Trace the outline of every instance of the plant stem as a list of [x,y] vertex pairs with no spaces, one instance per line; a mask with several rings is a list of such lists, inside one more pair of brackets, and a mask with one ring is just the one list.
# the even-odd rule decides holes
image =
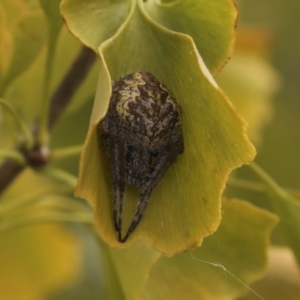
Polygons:
[[[236,188],[250,191],[260,193],[266,193],[267,191],[266,187],[264,184],[244,179],[234,177],[230,176],[227,181],[227,185]],[[286,187],[283,187],[284,190],[290,194],[297,198],[300,198],[300,190],[290,188]],[[254,172],[253,165],[255,163],[251,163],[248,167],[252,169],[253,169]],[[254,167],[254,169],[258,167],[256,163]],[[261,167],[260,170],[262,170]]]
[[94,224],[93,215],[91,214],[84,214],[78,215],[80,214],[64,213],[48,213],[48,214],[40,216],[35,216],[27,218],[23,218],[23,219],[17,221],[12,219],[8,222],[5,222],[1,223],[0,230],[0,234],[13,229],[22,228],[25,226],[35,225],[38,224],[53,223],[62,222],[67,223],[65,222],[76,223],[82,223],[91,225]]
[[47,49],[45,73],[44,83],[43,88],[43,92],[40,111],[39,121],[39,125],[37,135],[37,143],[40,145],[48,145],[48,122],[50,105],[50,101],[51,101],[49,92],[50,88],[50,84],[52,76],[53,70],[53,63],[55,55],[56,44],[56,40],[52,41],[50,40],[49,45]]
[[73,188],[75,188],[77,184],[77,177],[63,170],[56,168],[55,168],[46,167],[41,170],[40,171],[41,174],[44,174],[57,180],[61,181],[65,183]]
[[257,164],[252,162],[249,166],[254,173],[259,177],[261,181],[265,184],[267,192],[274,208],[276,210],[277,210],[279,215],[281,215],[283,206],[288,204],[289,203],[298,207],[300,205],[298,200],[285,190]]
[[[56,123],[59,119],[71,100],[76,91],[80,86],[83,82],[96,59],[96,54],[92,50],[88,48],[83,46],[80,51],[80,52],[67,72],[65,76],[51,97],[51,101],[48,120],[48,128],[50,132]],[[0,194],[4,191],[7,186],[21,173],[24,167],[12,160],[6,160],[0,167]],[[33,132],[37,132],[37,128],[38,124],[32,124]],[[18,148],[15,150],[21,152],[21,148]]]
[[227,184],[233,187],[251,191],[260,193],[265,192],[266,189],[265,188],[262,184],[255,182],[243,179],[232,177],[230,176],[227,181]]
[[265,183],[266,187],[270,188],[271,189],[278,195],[284,198],[285,197],[287,193],[267,174],[260,166],[253,162],[249,165],[249,166],[252,171]]
[[87,75],[89,71],[93,65],[97,57],[94,52],[90,49],[86,47],[82,47],[81,51],[64,78],[54,93],[51,98],[51,104],[49,117],[48,122],[48,127],[49,131],[52,129],[59,118],[66,108],[76,91]]

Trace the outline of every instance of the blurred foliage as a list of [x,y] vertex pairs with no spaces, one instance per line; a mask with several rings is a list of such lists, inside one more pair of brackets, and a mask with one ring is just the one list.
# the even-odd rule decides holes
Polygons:
[[[171,259],[165,257],[161,257],[151,270],[150,276],[142,295],[141,299],[182,299],[183,295],[191,299],[205,299],[209,300],[218,299],[234,299],[248,290],[241,282],[249,284],[261,277],[265,270],[266,264],[266,253],[262,250],[269,244],[265,238],[276,223],[277,218],[271,215],[267,212],[256,208],[245,202],[232,199],[223,201],[223,215],[222,222],[216,234],[205,239],[202,246],[192,252],[180,254]],[[179,278],[180,278],[180,284],[174,284]],[[161,282],[164,282],[164,287],[161,287]],[[227,280],[222,280],[225,275]],[[235,245],[238,247],[231,247]]]
[[[12,153],[11,148],[24,143],[24,133],[39,116],[46,122],[50,98],[80,50],[81,42],[92,47],[100,56],[48,138],[42,140],[50,149],[50,162],[45,168],[25,170],[5,191],[0,200],[0,300],[153,299],[300,299],[299,257],[300,183],[299,169],[300,123],[299,50],[298,15],[300,5],[298,0],[277,1],[237,0],[239,17],[236,47],[228,64],[221,70],[232,52],[236,11],[231,0],[154,0],[92,0],[87,2],[76,0],[64,0],[61,7],[68,29],[61,20],[59,8],[60,0],[0,0],[0,163],[8,157],[22,163],[27,163],[21,154]],[[167,207],[157,215],[157,203],[152,202],[145,228],[137,229],[135,239],[140,240],[124,250],[111,248],[106,242],[118,248],[112,226],[110,205],[112,197],[107,169],[103,153],[99,157],[96,131],[92,131],[88,146],[97,147],[85,154],[88,158],[85,173],[89,193],[95,193],[102,211],[94,226],[93,209],[88,202],[73,197],[79,169],[78,161],[87,133],[105,114],[110,94],[110,80],[143,67],[156,74],[176,95],[183,107],[187,153],[194,154],[187,158],[183,155],[153,195]],[[243,124],[237,114],[248,121],[247,132],[258,150],[257,161],[270,175],[257,165],[235,171],[230,175],[220,211],[220,195],[230,170],[251,159],[253,151],[243,132]],[[206,189],[215,193],[214,208],[210,210],[199,209],[198,193]],[[178,208],[174,219],[178,224],[177,233],[186,226],[193,238],[184,240],[174,233],[170,215],[177,203]],[[234,105],[234,109],[224,94],[218,89],[210,73],[216,76],[216,80]],[[162,221],[169,222],[164,236],[158,231]],[[235,141],[242,149],[232,151],[228,141]],[[217,127],[219,134],[208,144],[207,133],[214,136]],[[170,255],[197,247],[193,250],[166,258],[160,252]],[[212,164],[223,170],[217,179]],[[187,196],[184,210],[180,195],[182,191]],[[216,230],[215,234],[204,238],[202,245],[198,247],[202,237]],[[171,180],[174,174],[180,179],[176,184]],[[273,232],[270,244],[271,231],[279,220],[279,225]],[[126,49],[131,42],[137,46]],[[141,239],[161,250],[144,243]],[[80,41],[71,35],[68,28]],[[190,179],[191,172],[197,175]],[[97,89],[96,100],[92,102]]]
[[79,258],[82,254],[78,239],[64,226],[57,224],[42,224],[40,225],[30,226],[11,231],[1,236],[0,241],[1,252],[0,259],[1,270],[0,273],[1,282],[0,280],[1,296],[4,299],[24,299],[32,300],[45,299],[54,291],[61,289],[69,283],[78,279]]
[[300,145],[300,137],[299,133],[300,121],[299,117],[300,105],[299,97],[300,93],[299,79],[300,73],[300,51],[298,25],[298,12],[300,8],[300,3],[296,0],[288,0],[284,2],[268,0],[264,1],[255,0],[253,1],[238,1],[238,6],[240,10],[240,22],[241,26],[247,26],[267,33],[269,37],[269,41],[267,49],[267,59],[274,67],[280,75],[282,83],[280,89],[274,98],[273,105],[274,117],[272,123],[264,129],[262,146],[258,154],[257,159],[258,163],[268,171],[274,178],[278,182],[283,186],[294,188],[299,188],[300,182],[299,170],[300,168],[299,151]]

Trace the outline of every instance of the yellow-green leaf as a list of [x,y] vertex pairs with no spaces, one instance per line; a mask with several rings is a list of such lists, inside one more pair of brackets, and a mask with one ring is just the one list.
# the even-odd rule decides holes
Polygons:
[[[2,0],[0,4],[4,6],[5,17],[4,21],[9,43],[5,45],[5,55],[0,55],[0,61],[3,57],[6,65],[3,69],[3,76],[0,80],[0,88],[5,95],[5,98],[13,103],[26,121],[29,122],[37,116],[36,107],[37,109],[37,101],[41,98],[43,82],[44,61],[40,54],[41,50],[45,44],[47,37],[47,28],[45,18],[39,6],[37,1]],[[42,70],[36,77],[32,78],[32,69],[38,70]],[[4,36],[0,33],[0,45]]]
[[[42,52],[26,71],[13,81],[7,90],[5,95],[8,100],[13,102],[28,123],[32,122],[39,113],[38,108],[39,110],[40,101],[44,101],[44,98],[40,98],[43,92],[44,82],[46,53],[43,50]],[[65,27],[61,31],[57,44],[56,54],[53,63],[53,72],[51,80],[50,92],[53,92],[60,82],[80,50],[80,43],[68,31]],[[91,101],[94,96],[97,79],[97,66],[95,66],[84,82],[79,88],[68,108],[66,114],[77,111],[87,100]]]
[[[11,28],[13,25],[17,16],[22,16],[20,15],[25,14],[30,11],[30,9],[28,1],[12,0],[1,0],[1,6],[2,6],[4,10],[6,15],[5,20],[9,28]],[[36,1],[37,0],[33,0],[32,2]]]
[[[47,36],[48,38],[48,50],[46,64],[47,65],[46,72],[46,83],[45,87],[47,90],[50,86],[49,82],[51,78],[53,69],[53,63],[55,56],[55,52],[59,35],[63,24],[62,19],[60,12],[59,7],[61,0],[54,0],[50,1],[46,0],[39,0],[41,6],[43,10],[46,17],[48,28]],[[47,95],[47,93],[43,96]]]
[[[230,103],[216,84],[203,63],[193,41],[190,37],[170,31],[154,23],[143,10],[143,6],[140,1],[131,11],[130,15],[120,31],[112,38],[101,45],[99,52],[101,59],[101,66],[96,97],[91,119],[91,124],[81,159],[79,182],[76,191],[77,196],[90,200],[94,208],[97,228],[104,240],[113,247],[127,247],[136,241],[142,239],[166,255],[172,255],[178,252],[195,248],[201,244],[203,237],[212,234],[218,227],[221,217],[221,203],[220,199],[227,177],[231,170],[253,159],[255,151],[245,134],[244,123],[236,114]],[[105,114],[108,106],[111,90],[110,78],[114,79],[139,70],[150,72],[167,85],[175,95],[182,108],[183,114],[183,132],[185,143],[185,151],[170,168],[161,182],[153,192],[145,215],[142,221],[125,244],[120,244],[114,230],[112,212],[112,186],[106,151],[100,144],[98,124]],[[126,196],[126,208],[123,216],[124,232],[132,220],[138,196],[137,192],[128,189]]]
[[216,74],[229,58],[232,51],[235,33],[235,27],[237,16],[237,11],[235,5],[232,0],[218,1],[205,0],[163,1],[148,0],[144,2],[145,8],[150,17],[157,22],[171,30],[187,34],[193,38],[198,50],[206,65],[212,74]]
[[61,11],[63,16],[70,31],[86,45],[92,48],[96,51],[100,44],[114,35],[118,29],[125,20],[129,12],[132,1],[130,0],[92,0],[88,1],[74,0],[63,0],[61,6]]
[[42,13],[40,11],[36,12],[30,12],[21,17],[16,23],[11,34],[12,34],[13,46],[13,50],[11,58],[4,80],[4,88],[17,76],[26,70],[36,58],[45,42],[46,38],[45,32],[46,26],[44,18]]
[[[149,0],[147,1],[139,1],[151,18],[168,29],[187,34],[192,37],[207,66],[212,73],[216,74],[219,70],[228,60],[232,52],[237,14],[235,4],[230,0],[215,1],[203,0],[173,1],[161,1]],[[100,44],[112,36],[122,25],[136,0],[100,1],[95,0],[84,3],[79,0],[63,0],[61,7],[62,13],[71,32],[81,40],[85,44],[92,48],[96,51]]]
[[[269,251],[269,263],[268,270],[265,277],[253,284],[252,289],[263,299],[270,299],[275,300],[290,299],[295,300],[300,298],[300,276],[298,267],[293,254],[291,250],[285,247],[271,247]],[[240,300],[257,300],[258,298],[256,294],[252,293],[248,293],[248,294],[241,298],[237,298]]]
[[45,299],[49,294],[54,292],[73,282],[78,278],[80,265],[78,257],[80,253],[80,246],[75,236],[69,231],[61,225],[46,224],[42,225],[28,226],[23,228],[10,231],[0,235],[0,246],[1,250],[0,255],[0,282],[1,298],[9,300],[34,300]]
[[15,27],[15,23],[17,18],[29,12],[27,5],[24,1],[14,0],[2,0],[0,4],[0,91],[3,87],[3,80],[9,66],[12,57],[13,51],[13,39],[12,32]]
[[44,0],[39,0],[41,6],[44,11],[46,18],[48,22],[49,32],[49,37],[50,41],[55,42],[57,39],[60,31],[63,25],[62,16],[61,18],[59,7],[61,0],[50,0],[52,1]]
[[[58,291],[75,282],[80,278],[82,265],[81,256],[83,252],[83,248],[77,235],[71,230],[61,223],[62,219],[58,217],[60,212],[56,207],[63,204],[64,196],[54,196],[54,192],[62,192],[62,185],[40,176],[30,169],[26,169],[8,188],[2,196],[0,203],[0,267],[0,298],[10,300],[35,300],[46,299],[50,294]],[[64,211],[73,207],[64,207]],[[54,221],[61,221],[55,225]]]
[[156,251],[143,244],[135,244],[134,246],[127,249],[118,250],[114,249],[110,249],[109,252],[117,274],[121,285],[125,295],[126,299],[137,299],[147,279],[152,266],[160,256]]
[[145,300],[149,299],[201,299],[210,300],[235,299],[249,289],[249,285],[258,279],[262,277],[266,270],[267,260],[267,251],[269,243],[270,233],[277,221],[277,217],[270,213],[255,207],[246,202],[235,200],[227,200],[223,202],[223,216],[221,224],[216,233],[212,236],[205,239],[201,248],[189,253],[180,254],[170,258],[161,257],[156,263],[150,272],[149,279],[143,291],[141,299]]

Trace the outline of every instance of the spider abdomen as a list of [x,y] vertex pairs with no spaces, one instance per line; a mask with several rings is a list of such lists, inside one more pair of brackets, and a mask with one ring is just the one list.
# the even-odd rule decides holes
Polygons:
[[178,139],[181,134],[181,109],[175,98],[165,85],[149,73],[141,72],[128,75],[114,82],[112,96],[108,115],[113,121],[115,126],[119,127],[124,132],[129,143],[145,149],[154,150],[159,150],[167,144]]

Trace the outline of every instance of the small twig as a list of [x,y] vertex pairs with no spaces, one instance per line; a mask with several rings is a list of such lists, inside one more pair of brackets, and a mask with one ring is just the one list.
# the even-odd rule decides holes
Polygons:
[[66,108],[75,92],[85,78],[91,68],[97,57],[94,52],[90,49],[86,47],[82,47],[81,51],[66,75],[56,90],[51,98],[51,102],[49,119],[48,128],[50,132],[51,130],[59,118]]
[[41,173],[47,176],[57,180],[63,182],[69,186],[75,189],[75,188],[77,184],[77,177],[76,177],[70,173],[67,172],[61,169],[51,167],[47,167],[42,170],[41,169]]
[[[67,72],[65,76],[58,87],[53,94],[51,98],[51,104],[49,114],[49,119],[48,128],[50,132],[70,102],[74,94],[86,77],[88,73],[96,59],[96,54],[90,49],[86,47],[82,47],[79,54]],[[0,167],[0,195],[11,182],[22,172],[25,167],[20,165],[14,161],[10,160],[6,160]],[[36,128],[37,124],[36,123],[32,125],[33,133],[36,133]],[[17,148],[14,150],[18,151],[24,155],[24,150]],[[30,157],[30,152],[26,155]],[[31,150],[36,151],[36,148]]]

